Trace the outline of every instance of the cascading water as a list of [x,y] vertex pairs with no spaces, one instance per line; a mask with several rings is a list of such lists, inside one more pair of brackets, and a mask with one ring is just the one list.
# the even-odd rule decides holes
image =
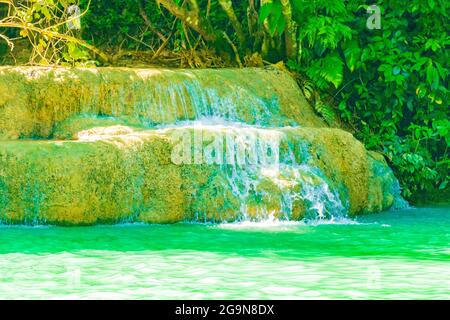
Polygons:
[[[216,165],[224,179],[220,181],[222,190],[230,190],[232,194],[239,202],[239,213],[237,220],[249,221],[271,219],[290,220],[293,215],[293,208],[296,202],[304,204],[305,218],[310,219],[332,219],[345,217],[348,211],[348,205],[336,189],[331,187],[321,169],[308,163],[309,155],[304,141],[300,140],[291,143],[282,128],[266,128],[224,120],[217,117],[211,118],[203,117],[198,121],[178,123],[160,131],[172,130],[178,136],[188,133],[184,140],[178,141],[181,148],[187,148],[189,153],[186,164],[194,162],[210,165]],[[200,221],[207,221],[207,215],[201,211],[196,212],[195,218]],[[208,136],[210,141],[205,143],[204,135]],[[189,146],[194,140],[193,146]],[[223,219],[219,212],[219,218]]]
[[141,115],[142,123],[148,126],[159,125],[165,126],[174,124],[178,121],[203,119],[203,122],[213,123],[219,121],[239,122],[262,126],[275,127],[281,124],[286,125],[297,125],[293,120],[289,119],[280,113],[280,107],[276,96],[263,99],[238,86],[228,85],[227,92],[220,92],[215,88],[206,88],[196,79],[189,78],[173,84],[164,85],[156,84],[149,90],[148,94],[144,96],[137,102],[135,113]]
[[[225,88],[219,89],[205,86],[196,78],[188,77],[178,82],[164,85],[157,83],[137,102],[135,112],[140,115],[141,123],[146,128],[181,130],[204,130],[221,134],[226,145],[224,158],[234,158],[224,164],[220,161],[215,161],[226,178],[222,182],[224,189],[229,189],[240,202],[240,214],[237,220],[252,220],[267,219],[275,215],[278,219],[289,220],[292,215],[293,202],[301,201],[305,203],[306,217],[310,219],[330,219],[345,216],[348,208],[343,204],[338,191],[330,187],[325,176],[317,166],[313,166],[304,161],[298,162],[291,147],[281,156],[279,148],[282,142],[287,143],[286,137],[279,128],[285,127],[296,128],[298,124],[280,113],[281,107],[275,95],[269,99],[263,99],[248,89],[233,83],[226,83]],[[279,188],[280,195],[275,195],[259,188],[261,181],[270,180]],[[267,146],[272,146],[272,163],[267,163]],[[201,212],[196,212],[196,220],[206,220],[206,216]],[[242,159],[236,158],[239,153],[243,153]],[[264,205],[269,202],[273,208]],[[304,152],[305,159],[309,156]],[[125,91],[120,96],[125,97]],[[250,202],[254,205],[251,209]],[[158,119],[155,123],[152,119]]]
[[[0,218],[5,223],[46,223],[74,225],[126,221],[142,221],[152,223],[167,223],[183,221],[234,221],[339,219],[348,215],[384,210],[399,202],[398,183],[383,158],[369,152],[350,134],[338,129],[328,128],[308,104],[295,82],[286,74],[274,69],[212,70],[107,69],[80,70],[36,68],[24,69],[0,68],[0,91],[7,92],[0,100],[0,160]],[[180,152],[182,159],[173,159]],[[24,142],[19,139],[36,139]]]
[[[174,123],[163,120],[157,128],[188,129],[220,133],[226,145],[221,159],[216,162],[226,178],[223,182],[223,189],[229,189],[240,202],[240,214],[237,220],[252,220],[269,219],[275,216],[279,219],[288,220],[292,217],[293,202],[300,201],[305,202],[306,218],[311,219],[331,219],[345,216],[349,205],[344,205],[337,190],[330,187],[325,176],[317,166],[312,166],[302,159],[298,162],[290,145],[282,156],[279,149],[282,143],[288,143],[285,134],[276,126],[300,127],[296,122],[280,114],[280,106],[275,95],[272,99],[263,99],[251,92],[233,84],[228,84],[228,90],[219,93],[217,89],[203,87],[197,79],[189,79],[166,87],[157,86],[148,99],[140,104],[140,108],[146,108],[151,115],[157,110],[161,110],[161,118],[164,119],[164,109],[167,113],[167,100],[174,109],[171,119],[176,119]],[[279,189],[280,195],[258,189],[264,180],[271,180]],[[206,220],[206,215],[198,211],[195,216],[199,220]],[[243,110],[251,115],[249,123],[244,122]],[[190,118],[193,112],[195,120],[183,121]],[[176,114],[179,109],[183,111],[181,117]],[[249,202],[255,203],[256,207],[250,208]],[[309,156],[304,150],[305,160]],[[221,160],[228,160],[226,165]],[[270,203],[271,207],[264,204]],[[274,154],[268,155],[268,151]],[[305,142],[299,141],[300,145]]]

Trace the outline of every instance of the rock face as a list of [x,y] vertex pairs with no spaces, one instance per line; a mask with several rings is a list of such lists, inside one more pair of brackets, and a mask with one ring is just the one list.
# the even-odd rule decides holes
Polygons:
[[208,117],[214,117],[258,125],[279,126],[300,124],[306,126],[324,126],[323,122],[315,115],[293,80],[283,72],[276,70],[252,69],[235,70],[231,69],[211,70],[122,69],[114,68],[76,69],[33,67],[0,68],[0,137],[11,139],[43,138],[67,138],[63,129],[80,123],[74,124],[73,117],[83,115],[104,116],[118,118],[134,126],[149,126],[173,124],[177,121],[192,120]]
[[384,210],[392,206],[399,197],[398,183],[382,156],[367,151],[351,134],[337,128],[329,128],[316,116],[291,78],[280,71],[259,69],[227,70],[94,69],[1,68],[0,76],[0,222],[15,224],[38,224],[81,225],[137,221],[152,223],[171,223],[183,221],[204,221],[215,222],[274,217],[281,219],[324,219]]

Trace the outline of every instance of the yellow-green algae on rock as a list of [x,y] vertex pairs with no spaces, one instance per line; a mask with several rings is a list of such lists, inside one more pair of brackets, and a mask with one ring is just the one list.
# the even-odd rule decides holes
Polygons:
[[181,181],[181,169],[170,163],[169,145],[167,139],[155,135],[148,138],[141,147],[131,148],[100,141],[91,143],[75,142],[2,142],[0,153],[0,210],[3,222],[12,223],[43,223],[76,225],[134,220],[163,223],[183,220],[183,195],[180,189]]
[[[273,218],[294,220],[307,219],[324,219],[384,210],[394,205],[399,198],[399,184],[381,155],[365,151],[365,147],[349,133],[335,128],[328,128],[307,103],[295,82],[286,74],[274,69],[171,70],[167,69],[120,69],[116,68],[76,69],[31,67],[2,67],[0,71],[0,223],[76,225],[125,222],[170,223],[185,221],[204,221],[215,222]],[[181,150],[189,150],[189,155],[197,154],[199,145],[203,156],[210,152],[209,156],[245,149],[244,163],[225,161],[200,161],[176,162],[173,157],[180,149],[180,137],[187,137],[192,145],[182,141]],[[268,164],[263,161],[269,155],[276,158],[276,163]],[[211,145],[218,142],[218,147],[211,153]],[[199,135],[203,138],[199,144],[195,142]]]
[[206,116],[214,116],[254,124],[277,126],[296,124],[307,126],[325,126],[322,120],[316,116],[294,81],[287,74],[275,69],[212,69],[190,70],[108,68],[84,69],[77,69],[42,67],[0,67],[0,137],[9,139],[26,138],[67,138],[54,130],[63,122],[76,115],[96,115],[125,118],[133,123],[148,126],[173,123],[180,120],[191,120]]
[[[296,179],[307,179],[301,183],[289,185],[293,177],[282,169],[273,176],[258,176],[252,194],[243,198],[231,189],[225,167],[214,164],[174,164],[171,157],[175,142],[172,138],[174,130],[187,130],[191,135],[195,129],[146,130],[134,131],[130,128],[120,126],[99,128],[87,131],[84,141],[11,141],[1,142],[0,159],[0,213],[2,223],[41,223],[65,225],[80,225],[134,221],[153,223],[170,223],[182,221],[231,221],[242,218],[242,202],[246,202],[248,216],[252,218],[272,211],[276,217],[283,218],[282,195],[298,193],[308,184],[328,182],[340,189],[339,196],[342,203],[349,202],[349,213],[354,214],[385,209],[391,205],[390,200],[394,195],[388,179],[395,180],[391,172],[387,177],[377,175],[369,164],[369,158],[380,168],[387,167],[382,162],[368,155],[357,140],[347,133],[337,129],[315,129],[293,128],[280,130],[287,143],[306,141],[308,150],[294,151],[305,167],[317,167],[324,175],[308,171]],[[295,220],[304,218],[308,207],[307,199],[295,198],[287,218]],[[337,141],[346,141],[340,144],[340,152],[346,155],[336,160],[334,150],[328,146]],[[287,153],[281,150],[281,158]],[[301,153],[311,155],[306,158]]]

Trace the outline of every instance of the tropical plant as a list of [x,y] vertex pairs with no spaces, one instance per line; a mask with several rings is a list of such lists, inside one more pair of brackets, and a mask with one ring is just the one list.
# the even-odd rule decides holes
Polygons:
[[[89,51],[98,55],[100,59],[107,60],[107,56],[95,47],[85,41],[81,40],[77,33],[79,26],[76,25],[78,21],[87,11],[82,12],[78,10],[78,2],[74,0],[0,0],[4,14],[0,19],[0,28],[17,29],[20,37],[27,39],[32,48],[29,62],[33,64],[57,64],[81,62],[89,60]],[[14,41],[4,33],[0,33],[0,37],[5,41],[12,50],[14,47]]]

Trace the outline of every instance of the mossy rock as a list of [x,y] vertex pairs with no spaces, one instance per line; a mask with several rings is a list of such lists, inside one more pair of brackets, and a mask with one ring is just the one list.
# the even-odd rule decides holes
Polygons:
[[[305,184],[312,185],[327,182],[330,188],[337,188],[342,201],[349,201],[349,214],[355,214],[385,210],[394,204],[398,183],[384,160],[377,154],[367,153],[357,140],[347,133],[334,129],[291,128],[283,130],[294,146],[299,141],[308,141],[310,155],[303,165],[315,168],[321,175],[307,171],[296,177],[283,169],[273,177],[258,176],[257,172],[252,173],[255,183],[244,203],[242,198],[231,190],[226,167],[214,164],[174,164],[171,157],[174,146],[170,130],[145,130],[113,125],[113,127],[87,129],[97,138],[91,141],[1,141],[0,158],[0,218],[3,223],[42,223],[64,225],[83,225],[129,221],[140,221],[150,223],[169,223],[194,220],[218,222],[240,219],[244,213],[253,220],[272,213],[276,218],[296,220],[304,218],[310,204],[300,197],[292,199],[288,213],[282,200],[288,194],[301,194]],[[295,152],[305,154],[303,142]],[[195,130],[179,128],[193,135]]]
[[[161,69],[120,69],[116,68],[76,69],[31,67],[1,67],[0,72],[0,221],[4,223],[42,223],[62,225],[84,225],[130,221],[153,223],[170,223],[193,220],[219,222],[246,218],[257,219],[269,214],[280,219],[300,220],[306,217],[311,208],[310,201],[299,196],[309,187],[326,185],[337,197],[348,214],[353,215],[384,210],[396,205],[399,199],[398,181],[381,155],[367,151],[362,144],[349,133],[339,129],[328,128],[309,106],[295,82],[285,73],[272,69],[175,70]],[[201,163],[174,163],[172,156],[177,143],[173,134],[187,134],[190,140],[203,129],[207,136],[231,134],[234,138],[250,133],[264,139],[279,139],[279,158],[286,167],[270,177],[260,170],[245,172],[227,164]],[[176,125],[157,130],[158,125],[174,124],[182,120],[194,120],[206,115],[241,122],[255,126],[220,126],[194,127]],[[230,170],[235,170],[233,177],[237,180],[247,173],[252,182],[244,197],[233,189],[240,186],[230,184]],[[208,137],[200,143],[202,148],[211,143]],[[289,169],[297,170],[297,177]],[[302,171],[300,165],[310,169]]]
[[69,118],[86,115],[90,115],[123,119],[145,126],[150,127],[160,124],[171,124],[181,120],[192,120],[202,116],[221,116],[231,120],[254,124],[273,126],[296,125],[322,127],[326,124],[317,116],[302,94],[294,80],[288,75],[277,70],[252,68],[245,69],[197,70],[143,69],[107,68],[77,69],[42,67],[0,67],[0,137],[11,139],[24,138],[65,138],[60,129],[66,125]]
[[[345,197],[347,196],[350,204],[349,213],[353,215],[363,211],[367,206],[368,202],[369,186],[368,182],[369,174],[369,167],[366,149],[362,144],[349,133],[340,129],[328,128],[300,128],[294,132],[309,143],[309,156],[307,162],[320,168],[328,178],[335,188],[340,189],[341,199],[344,203],[346,201]],[[298,152],[302,152],[301,148]]]
[[123,221],[141,221],[159,223],[175,222],[183,220],[184,210],[183,205],[184,195],[180,189],[181,181],[181,169],[167,161],[171,146],[166,138],[157,136],[146,137],[142,144],[120,147],[119,141],[109,142],[102,141],[86,143],[82,142],[2,142],[0,153],[0,179],[1,183],[0,196],[0,213],[3,223],[42,223],[64,225],[85,225],[97,223],[113,223]]

